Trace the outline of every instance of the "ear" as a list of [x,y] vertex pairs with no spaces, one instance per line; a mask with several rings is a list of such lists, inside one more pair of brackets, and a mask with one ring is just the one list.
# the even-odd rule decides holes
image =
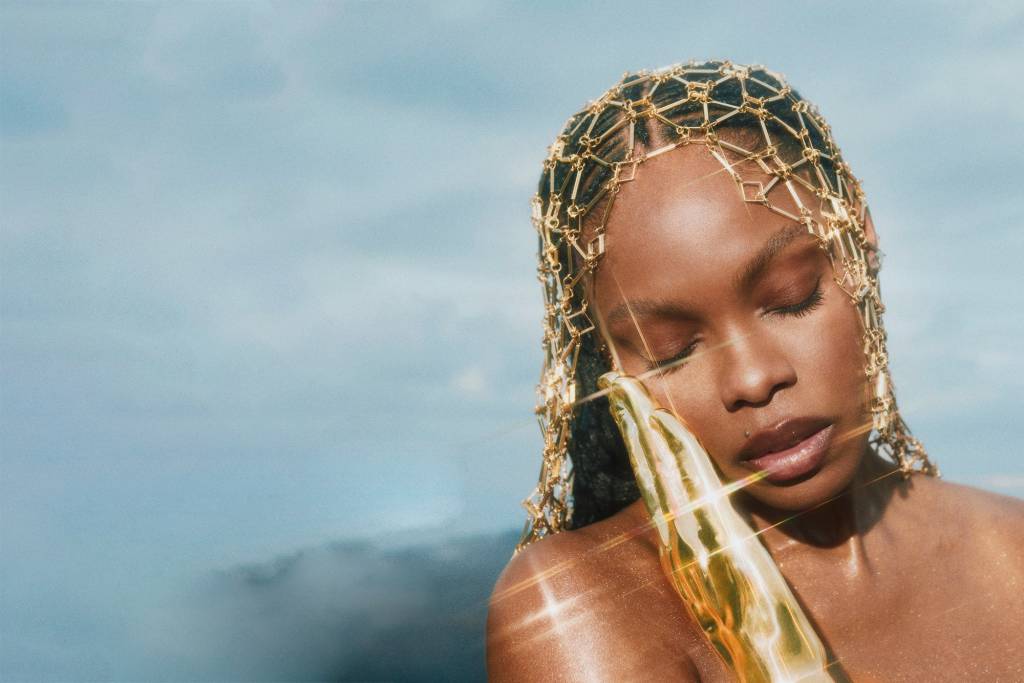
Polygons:
[[868,243],[877,251],[878,249],[878,239],[871,216],[869,209],[865,206],[861,223]]
[[881,266],[881,253],[878,246],[878,237],[870,214],[870,210],[865,205],[862,214],[861,223],[867,243],[866,258],[869,270],[872,276],[877,276]]

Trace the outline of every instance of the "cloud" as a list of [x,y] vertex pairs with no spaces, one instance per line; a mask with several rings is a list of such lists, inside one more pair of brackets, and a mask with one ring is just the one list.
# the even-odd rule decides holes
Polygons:
[[452,380],[453,385],[461,392],[469,396],[478,396],[483,394],[487,388],[487,380],[482,370],[477,367],[469,367],[457,374]]
[[297,680],[340,681],[476,681],[485,679],[483,640],[488,597],[498,574],[511,554],[518,535],[511,532],[489,536],[385,546],[369,543],[340,542],[312,548],[267,562],[241,566],[209,576],[175,604],[152,612],[141,626],[154,662],[186,679],[268,681]]

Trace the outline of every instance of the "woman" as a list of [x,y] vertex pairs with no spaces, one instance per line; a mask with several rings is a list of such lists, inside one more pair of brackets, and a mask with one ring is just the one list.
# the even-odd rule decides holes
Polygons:
[[496,585],[488,623],[488,667],[492,680],[733,680],[733,676],[701,632],[661,570],[658,547],[620,436],[597,389],[597,378],[610,369],[643,378],[651,397],[677,414],[705,444],[723,480],[745,484],[732,498],[770,553],[826,646],[835,676],[861,680],[1023,680],[1024,657],[1018,645],[1024,624],[1024,503],[937,480],[937,471],[899,417],[889,381],[877,281],[877,237],[859,185],[842,160],[825,121],[777,75],[760,68],[711,61],[631,75],[570,119],[548,155],[534,209],[547,304],[540,416],[546,443],[540,483],[526,505],[531,514],[521,547]]

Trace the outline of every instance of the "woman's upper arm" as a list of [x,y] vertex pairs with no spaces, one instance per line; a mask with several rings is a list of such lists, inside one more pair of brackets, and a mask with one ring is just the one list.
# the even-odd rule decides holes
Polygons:
[[574,651],[572,634],[565,631],[558,618],[558,599],[547,579],[560,583],[558,576],[549,576],[551,568],[545,560],[550,560],[550,553],[541,551],[538,546],[531,546],[514,557],[499,578],[491,598],[488,614],[486,647],[488,680],[496,683],[517,682],[580,680],[573,677],[574,665],[584,653]]
[[698,681],[696,670],[682,652],[671,658],[653,656],[645,633],[638,632],[620,602],[608,598],[622,592],[608,586],[608,576],[594,576],[584,563],[580,563],[571,543],[555,543],[553,538],[529,547],[514,557],[499,579],[491,598],[488,616],[486,642],[488,679],[495,683],[550,681],[620,681],[643,680]]

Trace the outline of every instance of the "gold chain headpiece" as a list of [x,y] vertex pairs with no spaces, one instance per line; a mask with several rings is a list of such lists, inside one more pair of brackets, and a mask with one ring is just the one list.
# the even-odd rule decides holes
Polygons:
[[[874,446],[908,475],[915,470],[938,475],[921,444],[911,436],[897,409],[888,367],[877,273],[879,260],[864,231],[867,208],[859,183],[845,163],[816,107],[796,94],[781,76],[758,66],[742,66],[727,62],[691,63],[630,75],[569,119],[544,160],[540,189],[532,201],[532,222],[539,236],[539,277],[544,289],[544,356],[537,412],[543,436],[543,459],[538,485],[524,503],[529,515],[519,546],[570,527],[573,509],[573,467],[568,454],[574,411],[579,395],[578,361],[585,336],[597,334],[583,290],[582,277],[594,270],[605,250],[605,224],[621,184],[634,180],[642,162],[686,145],[703,145],[735,182],[744,202],[760,204],[803,225],[818,240],[832,262],[837,283],[857,305],[864,328],[865,372],[870,383]],[[754,162],[770,181],[744,180],[735,168],[742,162]],[[796,214],[771,201],[772,193],[782,193],[796,203]],[[797,192],[798,186],[814,195],[820,220]],[[747,135],[722,136],[727,129]]]

